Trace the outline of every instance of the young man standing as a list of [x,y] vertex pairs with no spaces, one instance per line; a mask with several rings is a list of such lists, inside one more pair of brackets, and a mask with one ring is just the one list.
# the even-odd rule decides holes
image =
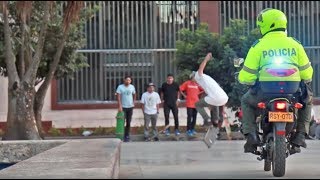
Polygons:
[[142,106],[141,107],[143,111],[144,115],[144,133],[145,141],[149,141],[151,140],[149,136],[149,128],[150,120],[152,126],[154,137],[154,141],[159,141],[157,128],[156,125],[158,117],[159,111],[159,105],[161,102],[159,94],[156,92],[154,92],[155,86],[153,83],[149,83],[147,88],[147,92],[143,93],[141,99]]
[[180,92],[185,99],[186,99],[187,115],[187,130],[186,134],[189,136],[192,136],[196,134],[195,127],[197,115],[197,111],[195,105],[196,102],[199,101],[199,96],[203,91],[203,90],[194,79],[195,73],[196,72],[192,72],[189,76],[190,80],[187,81],[183,83],[180,87]]
[[130,135],[129,137],[130,131],[130,126],[133,112],[134,102],[136,99],[136,91],[134,86],[132,85],[131,84],[132,80],[130,76],[126,76],[124,79],[124,83],[118,86],[116,91],[118,106],[118,111],[121,112],[123,111],[125,116],[126,125],[125,130],[124,142],[129,142],[130,140]]
[[[161,91],[161,98],[163,102],[164,113],[165,119],[165,126],[169,125],[169,118],[170,110],[172,111],[174,119],[175,127],[175,135],[180,135],[179,127],[178,112],[178,104],[180,100],[180,94],[179,85],[175,82],[174,81],[174,77],[172,74],[168,74],[167,76],[167,80],[166,82],[162,84]],[[165,132],[168,137],[170,134],[170,128],[167,128]]]

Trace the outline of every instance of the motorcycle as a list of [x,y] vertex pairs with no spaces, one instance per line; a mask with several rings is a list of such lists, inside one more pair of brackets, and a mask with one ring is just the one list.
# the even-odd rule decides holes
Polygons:
[[[289,140],[294,136],[297,119],[297,111],[303,107],[296,95],[301,91],[300,86],[300,82],[289,82],[279,81],[275,82],[260,82],[250,89],[254,91],[258,89],[262,91],[265,99],[257,104],[258,110],[256,113],[256,120],[258,132],[257,132],[260,142],[257,149],[254,154],[260,156],[256,159],[260,161],[264,161],[264,170],[269,172],[272,168],[272,172],[275,177],[281,177],[285,175],[286,165],[286,158],[290,155],[301,152],[300,148],[292,144]],[[234,61],[234,66],[238,68],[243,61],[242,57]],[[281,73],[285,73],[286,69],[278,69],[272,72]],[[234,74],[237,76],[238,73]]]

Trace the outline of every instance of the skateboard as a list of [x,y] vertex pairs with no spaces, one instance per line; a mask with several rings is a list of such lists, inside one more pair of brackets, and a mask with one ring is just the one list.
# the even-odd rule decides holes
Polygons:
[[166,130],[166,129],[170,127],[170,125],[168,125],[164,127],[163,130],[162,130],[159,132],[164,134]]
[[216,141],[217,137],[217,135],[219,132],[219,128],[218,128],[211,126],[210,126],[207,131],[205,135],[203,140],[205,144],[206,144],[208,148],[211,148],[212,144]]

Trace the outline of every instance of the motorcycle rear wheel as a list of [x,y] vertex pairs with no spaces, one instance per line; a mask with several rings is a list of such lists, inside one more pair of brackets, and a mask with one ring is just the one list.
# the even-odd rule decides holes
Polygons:
[[273,175],[276,177],[281,177],[285,175],[286,163],[286,140],[285,136],[277,135],[275,135],[274,142],[274,147],[272,155],[272,167]]

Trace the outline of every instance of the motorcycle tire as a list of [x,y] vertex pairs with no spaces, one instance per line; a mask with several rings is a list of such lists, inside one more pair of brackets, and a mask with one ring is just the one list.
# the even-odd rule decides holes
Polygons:
[[272,158],[272,167],[273,175],[276,177],[281,177],[285,175],[286,163],[286,141],[285,136],[275,135],[274,142],[274,146]]
[[271,161],[265,159],[264,162],[264,171],[270,171],[271,169]]

